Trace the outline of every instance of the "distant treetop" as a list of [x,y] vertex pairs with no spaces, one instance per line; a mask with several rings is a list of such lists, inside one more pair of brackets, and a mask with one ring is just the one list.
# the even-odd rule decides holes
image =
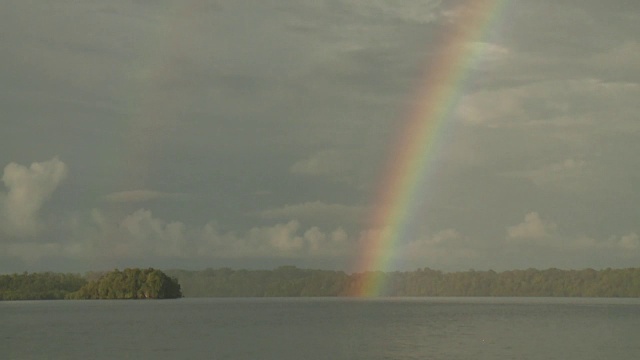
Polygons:
[[67,299],[161,299],[178,298],[182,297],[180,285],[176,279],[171,278],[161,271],[151,268],[146,269],[128,268],[123,271],[116,270],[107,273],[98,279],[90,282],[85,285],[77,291],[68,295]]
[[47,272],[39,273],[25,273],[18,274],[0,275],[0,300],[50,300],[63,299],[69,294],[79,289],[88,282],[78,274],[67,274]]

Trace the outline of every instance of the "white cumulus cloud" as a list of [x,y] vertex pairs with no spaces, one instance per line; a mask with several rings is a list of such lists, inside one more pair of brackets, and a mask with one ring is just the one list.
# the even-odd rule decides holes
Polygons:
[[280,223],[272,225],[252,228],[244,234],[238,234],[234,232],[221,233],[214,224],[207,224],[202,231],[198,248],[199,255],[205,257],[233,258],[238,257],[265,257],[288,258],[304,256],[314,257],[319,256],[347,256],[351,244],[347,234],[341,227],[329,232],[325,232],[314,226],[305,230],[298,221],[293,220],[286,223]]
[[66,164],[56,157],[48,161],[32,163],[29,167],[14,163],[8,164],[4,169],[2,180],[8,191],[0,194],[1,227],[6,233],[17,236],[31,236],[37,234],[41,228],[38,218],[39,211],[55,190],[66,177],[68,170]]
[[124,218],[120,224],[120,228],[124,231],[124,238],[129,240],[125,245],[128,254],[152,254],[160,256],[184,256],[187,249],[186,232],[186,226],[181,222],[169,222],[153,217],[151,211],[144,209],[140,209],[132,214]]
[[[285,258],[344,257],[350,253],[352,244],[346,231],[339,227],[328,231],[316,226],[304,227],[299,222],[294,220],[263,226],[254,227],[242,232],[220,230],[216,224],[211,222],[201,226],[187,224],[181,221],[169,221],[156,216],[149,209],[139,209],[123,217],[94,208],[90,213],[77,216],[69,224],[69,240],[58,248],[54,254],[72,259],[95,259],[108,262],[120,259],[140,259],[152,257],[167,259],[186,259],[191,258],[200,260],[250,258]],[[21,258],[50,255],[51,251],[42,244],[35,244],[26,252],[20,252],[27,247],[13,248],[11,255]]]
[[630,250],[634,250],[640,248],[640,240],[639,236],[635,233],[631,233],[626,235],[622,236],[619,242],[619,246],[624,249]]
[[554,235],[557,230],[557,226],[555,223],[546,221],[540,218],[539,214],[536,212],[531,212],[526,214],[523,222],[521,223],[507,228],[507,237],[511,240],[535,240],[546,239]]

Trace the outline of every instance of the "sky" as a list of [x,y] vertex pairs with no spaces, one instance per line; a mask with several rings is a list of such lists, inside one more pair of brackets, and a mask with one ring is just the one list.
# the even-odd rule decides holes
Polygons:
[[[0,7],[0,273],[31,271],[83,271],[130,267],[201,269],[208,267],[267,269],[283,265],[353,271],[370,233],[379,231],[367,219],[377,206],[375,195],[411,108],[417,102],[430,62],[443,51],[446,32],[455,27],[469,3],[456,0],[296,0],[70,1],[7,0]],[[640,257],[640,2],[633,0],[505,0],[482,36],[467,41],[479,54],[459,88],[436,154],[428,159],[429,177],[414,196],[419,196],[406,230],[388,251],[392,260],[384,270],[411,270],[424,267],[449,271],[549,268],[573,269],[639,266]]]

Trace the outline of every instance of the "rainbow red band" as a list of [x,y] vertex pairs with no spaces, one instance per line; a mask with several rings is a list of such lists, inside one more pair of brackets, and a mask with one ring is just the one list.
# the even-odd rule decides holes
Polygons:
[[409,239],[403,239],[403,231],[407,227],[411,213],[421,204],[429,175],[433,170],[431,165],[442,149],[445,136],[452,124],[452,112],[458,102],[474,63],[479,56],[477,47],[469,46],[474,42],[483,39],[508,0],[467,0],[454,16],[452,25],[446,30],[441,40],[438,54],[427,66],[424,79],[401,132],[394,145],[391,158],[384,171],[382,180],[379,185],[368,221],[368,230],[361,242],[361,255],[357,263],[355,272],[363,272],[362,276],[350,295],[364,297],[384,294],[385,278],[379,271],[390,271],[397,246]]

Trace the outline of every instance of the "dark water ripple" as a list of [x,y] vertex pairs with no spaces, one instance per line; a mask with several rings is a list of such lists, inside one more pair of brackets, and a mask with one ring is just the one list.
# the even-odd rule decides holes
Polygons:
[[348,299],[188,299],[153,301],[42,301],[0,302],[0,359],[67,359],[80,358],[103,359],[263,359],[267,360],[308,359],[360,360],[391,359],[420,359],[443,360],[470,359],[561,359],[566,360],[637,359],[640,352],[640,299],[442,298],[422,298],[360,300]]

